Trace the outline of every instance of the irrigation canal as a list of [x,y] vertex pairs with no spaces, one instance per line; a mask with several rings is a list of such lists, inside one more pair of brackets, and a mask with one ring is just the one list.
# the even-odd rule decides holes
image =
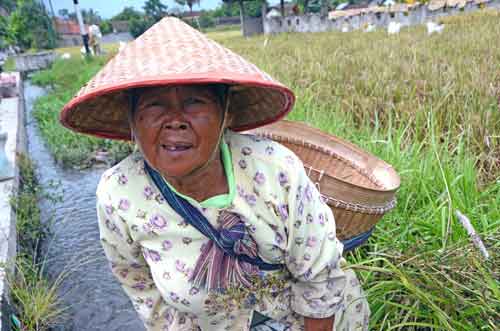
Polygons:
[[36,98],[44,94],[44,90],[26,80],[24,84],[29,155],[36,164],[37,173],[41,183],[46,186],[52,183],[59,183],[56,190],[61,194],[61,201],[55,203],[49,200],[41,201],[42,219],[50,229],[52,234],[45,244],[46,260],[45,268],[50,276],[62,275],[63,279],[60,286],[60,293],[63,306],[67,308],[65,317],[55,331],[140,331],[144,329],[128,298],[111,274],[100,244],[95,207],[95,192],[98,181],[103,170],[82,170],[64,169],[56,163],[44,143],[33,116],[33,104]]

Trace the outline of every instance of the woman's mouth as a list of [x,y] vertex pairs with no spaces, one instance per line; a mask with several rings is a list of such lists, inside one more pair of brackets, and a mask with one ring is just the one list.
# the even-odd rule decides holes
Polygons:
[[169,152],[184,152],[192,148],[193,146],[192,144],[184,142],[175,142],[177,143],[173,143],[161,144],[161,147],[165,150]]

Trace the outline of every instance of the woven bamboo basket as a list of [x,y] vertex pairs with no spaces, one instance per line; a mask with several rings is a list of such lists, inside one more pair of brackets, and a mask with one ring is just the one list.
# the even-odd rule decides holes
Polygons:
[[302,123],[282,120],[276,123],[246,132],[271,139],[282,144],[291,150],[301,159],[310,178],[317,186],[321,194],[332,210],[336,221],[337,231],[337,237],[341,240],[345,241],[370,232],[385,213],[395,207],[396,203],[395,194],[400,184],[400,178],[392,166],[350,143]]

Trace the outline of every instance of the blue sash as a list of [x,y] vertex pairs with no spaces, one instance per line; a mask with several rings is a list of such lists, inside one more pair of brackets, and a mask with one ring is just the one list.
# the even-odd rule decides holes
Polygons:
[[220,233],[215,229],[202,213],[183,198],[175,194],[164,181],[160,174],[146,163],[148,162],[144,162],[146,171],[160,191],[162,195],[172,209],[184,219],[188,223],[194,227],[217,245],[222,251],[230,256],[234,257],[243,262],[246,262],[256,266],[261,270],[269,271],[281,269],[285,266],[281,264],[270,264],[265,262],[258,256],[254,258],[243,254],[236,254],[233,249],[233,242],[227,238],[222,237]]

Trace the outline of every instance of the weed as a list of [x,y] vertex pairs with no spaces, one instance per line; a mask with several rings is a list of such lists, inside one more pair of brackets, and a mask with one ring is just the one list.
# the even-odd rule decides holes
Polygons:
[[101,67],[107,61],[107,57],[97,57],[95,58],[74,58],[67,60],[57,60],[50,69],[39,72],[32,77],[33,84],[48,87],[48,94],[36,100],[34,116],[37,120],[39,128],[56,160],[67,166],[78,166],[79,168],[92,165],[94,152],[99,151],[110,151],[110,163],[115,163],[132,151],[129,144],[77,134],[62,127],[59,122],[59,113],[62,108],[76,93]]
[[63,310],[57,292],[60,277],[52,282],[48,280],[43,271],[44,262],[40,253],[40,243],[47,237],[46,225],[42,224],[38,204],[40,198],[53,198],[38,185],[33,163],[24,155],[18,155],[18,161],[20,168],[20,182],[17,194],[11,198],[11,204],[16,213],[16,223],[18,250],[13,274],[8,275],[8,280],[10,291],[23,331],[42,331],[49,330],[61,317]]

